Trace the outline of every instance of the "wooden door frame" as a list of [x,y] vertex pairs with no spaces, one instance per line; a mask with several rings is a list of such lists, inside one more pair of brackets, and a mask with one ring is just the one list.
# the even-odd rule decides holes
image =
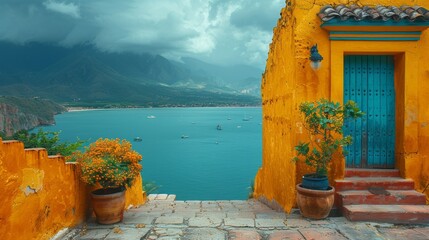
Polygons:
[[[394,55],[394,85],[396,98],[395,103],[396,129],[395,156],[395,167],[400,170],[402,176],[405,176],[406,161],[405,155],[412,153],[418,152],[418,79],[417,71],[411,70],[419,65],[418,60],[418,54],[417,42],[413,42],[401,41],[397,42],[381,41],[330,41],[330,66],[331,77],[330,96],[331,100],[343,103],[344,83],[344,55]],[[343,165],[345,169],[345,162],[343,158]]]

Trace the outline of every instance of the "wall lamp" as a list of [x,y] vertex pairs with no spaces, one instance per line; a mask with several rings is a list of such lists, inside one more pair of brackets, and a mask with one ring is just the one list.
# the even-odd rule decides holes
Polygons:
[[310,61],[310,65],[313,70],[317,70],[320,69],[321,65],[321,60],[322,62],[323,58],[319,53],[317,48],[317,44],[316,44],[312,46],[310,50],[310,56],[309,58],[311,62]]

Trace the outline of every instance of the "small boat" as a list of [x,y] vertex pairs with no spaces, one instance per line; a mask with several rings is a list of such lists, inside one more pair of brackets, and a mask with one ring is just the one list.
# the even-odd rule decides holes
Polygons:
[[153,115],[151,115],[146,117],[149,119],[153,119],[157,118]]
[[135,137],[134,140],[134,142],[141,142],[142,140],[142,138],[140,137]]
[[182,135],[181,137],[182,139],[186,139],[190,137],[186,135]]
[[222,130],[222,126],[221,125],[217,125],[216,129],[218,130]]
[[242,120],[245,121],[249,121],[254,118],[252,116],[248,116],[247,113]]

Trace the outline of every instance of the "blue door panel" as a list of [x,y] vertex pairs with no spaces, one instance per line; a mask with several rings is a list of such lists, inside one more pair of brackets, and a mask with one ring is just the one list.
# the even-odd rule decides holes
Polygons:
[[394,79],[394,67],[393,56],[381,56],[377,55],[365,56],[351,55],[344,58],[344,101],[352,100],[358,103],[359,107],[367,114],[362,118],[357,120],[351,120],[344,123],[344,134],[353,136],[353,144],[345,149],[348,153],[346,157],[346,163],[347,167],[377,168],[394,168],[395,123],[395,102]]

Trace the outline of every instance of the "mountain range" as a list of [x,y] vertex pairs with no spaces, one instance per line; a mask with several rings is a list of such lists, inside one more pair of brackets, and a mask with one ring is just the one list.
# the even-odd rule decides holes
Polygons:
[[22,45],[0,42],[0,95],[47,98],[71,106],[88,106],[95,107],[118,106],[145,106],[149,107],[176,106],[260,105],[260,81],[262,70],[251,66],[242,65],[230,66],[223,66],[211,64],[192,58],[183,58],[179,61],[173,61],[159,55],[127,53],[112,53],[99,51],[95,47],[86,45],[67,48],[43,44],[33,43]]

